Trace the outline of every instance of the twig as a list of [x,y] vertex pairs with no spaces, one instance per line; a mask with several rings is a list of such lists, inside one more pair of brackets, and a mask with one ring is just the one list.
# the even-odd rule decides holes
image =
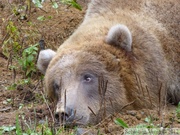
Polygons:
[[54,117],[50,108],[47,102],[47,100],[46,100],[44,95],[42,91],[41,92],[41,93],[46,104],[46,105],[48,108],[53,121],[53,124],[55,122]]
[[95,117],[96,115],[92,109],[88,106],[88,108],[92,113]]
[[161,94],[162,90],[162,83],[160,84],[159,93],[159,109],[158,114],[160,117],[161,105],[161,96],[162,92]]
[[16,71],[14,67],[13,69],[13,83],[15,83],[16,75]]
[[6,67],[8,70],[9,64],[10,62],[12,65],[12,53],[10,53],[10,55],[8,59],[7,67]]
[[43,9],[39,7],[39,9],[46,13],[49,13]]
[[9,107],[1,109],[0,108],[0,112],[3,112],[11,109],[13,107]]
[[112,107],[114,113],[115,113],[114,104],[113,106],[112,100],[109,96],[109,100],[111,104],[111,108]]
[[135,98],[135,100],[123,106],[120,110],[122,110],[128,106],[132,104],[137,100]]
[[140,93],[140,88],[138,78],[136,73],[134,72],[135,77],[137,82],[137,85],[139,89],[138,90],[139,95]]
[[38,80],[38,82],[32,90],[32,92],[35,91],[38,86],[41,82],[41,80]]
[[6,34],[2,40],[1,44],[3,45],[3,44],[5,40],[9,35],[9,33],[6,33]]
[[146,84],[146,88],[148,95],[151,105],[151,108],[153,106],[151,98],[148,87],[147,86]]
[[137,75],[137,76],[139,80],[139,82],[143,95],[144,98],[145,96],[142,84],[140,77]]

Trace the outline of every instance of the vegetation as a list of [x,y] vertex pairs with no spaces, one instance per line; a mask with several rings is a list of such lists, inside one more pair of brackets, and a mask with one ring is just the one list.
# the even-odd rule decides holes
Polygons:
[[[46,23],[46,21],[51,20],[53,16],[45,16],[46,11],[43,10],[43,6],[44,0],[24,0],[23,4],[17,5],[19,4],[10,4],[10,6],[12,17],[6,19],[2,19],[3,23],[7,25],[4,26],[4,31],[5,35],[2,41],[2,52],[4,56],[8,59],[8,63],[7,68],[12,71],[13,77],[13,83],[6,89],[10,90],[14,90],[18,87],[23,86],[28,89],[33,82],[40,84],[44,76],[37,72],[36,65],[36,61],[38,56],[39,48],[39,40],[44,38],[42,35],[39,35],[40,31],[32,21],[31,23],[31,8],[34,6],[39,9],[45,12],[43,16],[38,16],[37,19],[41,23]],[[19,103],[18,108],[20,113],[17,113],[16,117],[16,121],[15,125],[11,125],[7,126],[0,125],[0,135],[2,134],[31,135],[47,135],[64,134],[73,135],[76,129],[65,130],[64,126],[58,127],[54,125],[54,121],[50,123],[48,119],[43,120],[37,123],[36,114],[36,110],[34,110],[35,119],[33,120],[25,118],[24,114],[20,111],[24,108],[24,103]],[[138,131],[142,129],[149,129],[147,130],[161,128],[161,126],[157,124],[155,119],[150,115],[145,118],[144,122],[133,127],[128,124],[127,125],[127,121],[120,118],[113,120],[113,124],[118,126],[123,129],[126,130],[130,128],[134,128],[134,131]],[[55,10],[60,7],[60,3],[66,4],[74,7],[80,10],[82,9],[80,5],[74,0],[63,0],[57,1],[51,0],[51,5]],[[180,123],[180,102],[176,110],[175,117],[174,116],[171,121],[176,120]],[[8,98],[2,102],[6,105],[14,106],[13,98]],[[35,95],[47,105],[46,97],[39,94]],[[97,125],[91,128],[99,129],[98,130],[97,134],[100,135],[102,134]],[[23,78],[16,78],[17,73],[21,74]],[[28,29],[24,28],[24,23],[27,23],[29,27]],[[37,86],[35,85],[31,91],[35,92]],[[33,105],[26,104],[27,106],[33,108]],[[103,119],[106,119],[106,116],[103,116]],[[102,125],[106,128],[103,122]]]
[[[39,48],[39,40],[44,39],[39,34],[39,30],[36,26],[31,20],[31,12],[32,7],[38,8],[44,11],[43,6],[44,0],[24,0],[19,3],[9,3],[13,1],[8,2],[11,15],[9,18],[2,18],[3,24],[5,24],[3,28],[3,34],[5,34],[2,40],[2,44],[0,46],[2,48],[2,52],[4,56],[8,61],[7,68],[12,71],[13,77],[13,83],[6,88],[8,90],[15,90],[19,87],[29,88],[31,84],[40,80],[38,83],[39,84],[43,78],[43,76],[39,74],[36,68],[36,61],[38,56]],[[50,125],[48,119],[42,120],[39,124],[36,119],[31,122],[30,118],[28,122],[23,113],[17,113],[16,118],[16,124],[7,126],[0,125],[0,135],[5,134],[30,135],[49,135],[60,134],[65,132],[64,127],[58,128],[54,126]],[[75,7],[81,11],[81,6],[73,0],[67,0],[53,1],[51,0],[51,5],[54,10],[60,7],[60,3]],[[4,99],[3,104],[9,106],[14,106],[14,98],[9,98],[5,100]],[[47,20],[53,19],[51,16],[42,15],[44,16],[38,16],[37,19],[43,23]],[[19,110],[22,110],[24,106],[24,103],[19,103]],[[73,131],[66,131],[69,135],[73,135]],[[23,76],[20,78],[16,78],[17,74],[21,74]],[[24,24],[29,25],[26,29]],[[43,100],[39,95],[37,95],[39,99],[39,97]],[[0,6],[1,8],[1,1]]]

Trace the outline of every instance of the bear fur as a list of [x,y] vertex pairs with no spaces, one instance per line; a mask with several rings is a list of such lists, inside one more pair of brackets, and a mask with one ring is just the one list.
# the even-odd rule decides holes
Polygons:
[[45,87],[50,98],[54,100],[57,104],[56,112],[65,115],[65,121],[70,122],[75,121],[75,123],[85,125],[89,123],[95,123],[99,121],[99,117],[104,108],[107,115],[116,112],[120,112],[123,108],[128,109],[156,108],[161,104],[167,101],[176,105],[180,100],[180,14],[180,4],[179,0],[119,0],[92,0],[89,5],[83,22],[78,28],[59,48],[56,53],[48,50],[44,50],[40,52],[37,65],[41,72],[45,74]]

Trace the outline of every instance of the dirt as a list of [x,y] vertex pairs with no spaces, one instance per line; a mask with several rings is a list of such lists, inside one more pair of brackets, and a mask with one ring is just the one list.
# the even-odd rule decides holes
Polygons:
[[[4,26],[7,26],[8,20],[11,20],[22,30],[20,34],[23,41],[23,45],[25,46],[36,43],[42,38],[45,42],[47,48],[57,49],[60,44],[71,35],[81,22],[84,16],[88,1],[82,1],[78,2],[83,6],[83,10],[81,11],[69,6],[61,4],[57,10],[53,9],[49,1],[43,4],[43,9],[35,8],[37,7],[32,6],[31,11],[27,18],[23,19],[19,16],[14,16],[11,12],[16,2],[16,7],[19,3],[19,1],[10,1],[9,5],[6,0],[2,0],[0,3],[0,44],[6,40],[7,33]],[[42,123],[48,120],[49,124],[54,122],[54,118],[53,114],[54,106],[50,104],[48,100],[46,99],[46,95],[44,91],[43,82],[41,79],[37,79],[40,73],[36,73],[35,77],[32,79],[31,84],[23,85],[16,83],[23,78],[22,72],[11,70],[8,66],[18,63],[15,61],[10,61],[7,57],[3,55],[2,50],[2,45],[0,45],[0,126],[11,126],[16,124],[16,118],[18,116],[23,125],[24,120],[28,123],[35,121]],[[85,128],[96,135],[100,128],[100,133],[107,134],[122,134],[124,130],[121,126],[117,125],[114,121],[116,118],[120,118],[130,126],[128,127],[133,127],[143,123],[149,126],[159,127],[163,127],[174,128],[172,127],[180,128],[179,121],[176,116],[176,106],[169,105],[165,106],[156,107],[152,110],[145,109],[141,110],[132,110],[122,111],[122,113],[116,114],[112,116],[107,117],[103,116],[104,120],[97,125],[90,128]],[[36,20],[38,17],[43,15],[46,19],[43,21]],[[15,83],[19,84],[12,90],[7,89]],[[28,34],[27,31],[34,31],[35,36]],[[152,121],[150,122],[145,121],[148,116]],[[30,26],[28,22],[33,22],[34,26]],[[20,16],[24,14],[20,12]],[[47,19],[50,17],[52,19]]]

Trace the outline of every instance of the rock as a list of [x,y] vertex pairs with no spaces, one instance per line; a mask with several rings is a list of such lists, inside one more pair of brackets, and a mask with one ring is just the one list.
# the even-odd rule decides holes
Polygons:
[[128,116],[129,115],[136,116],[137,114],[137,112],[133,110],[129,111],[127,111]]

